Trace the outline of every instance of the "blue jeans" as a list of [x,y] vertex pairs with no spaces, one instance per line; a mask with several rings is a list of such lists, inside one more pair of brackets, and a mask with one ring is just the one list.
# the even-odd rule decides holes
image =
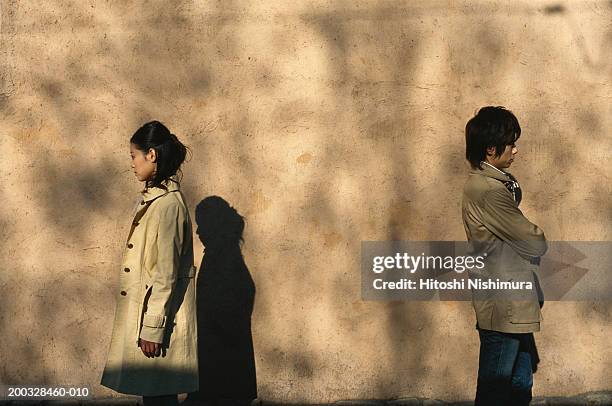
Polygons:
[[480,345],[480,353],[477,388],[475,402],[475,406],[514,406],[529,405],[532,398],[531,392],[533,381],[532,360],[529,350],[523,345],[525,336],[532,333],[520,334],[515,334],[479,329]]

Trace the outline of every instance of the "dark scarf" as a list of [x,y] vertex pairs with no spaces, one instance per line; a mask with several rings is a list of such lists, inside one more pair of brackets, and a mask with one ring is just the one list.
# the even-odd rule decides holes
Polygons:
[[519,184],[515,177],[509,173],[505,172],[505,174],[511,179],[508,181],[503,181],[503,182],[506,187],[512,194],[514,199],[518,206],[520,204],[522,197],[522,192]]

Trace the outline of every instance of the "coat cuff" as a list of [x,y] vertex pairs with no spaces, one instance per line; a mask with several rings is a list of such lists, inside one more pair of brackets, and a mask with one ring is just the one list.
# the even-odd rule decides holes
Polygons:
[[163,342],[164,328],[155,328],[147,326],[142,326],[140,334],[140,338],[144,340],[161,344]]
[[142,329],[141,327],[140,338],[147,341],[159,343],[162,343],[165,329],[166,316],[160,315],[149,315],[145,314],[143,318]]
[[162,315],[153,315],[145,314],[143,318],[143,326],[145,326],[157,328],[161,328],[165,327],[166,320],[166,316]]

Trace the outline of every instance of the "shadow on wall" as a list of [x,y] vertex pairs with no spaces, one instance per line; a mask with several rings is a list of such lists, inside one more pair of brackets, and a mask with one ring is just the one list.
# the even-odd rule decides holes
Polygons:
[[205,252],[196,281],[200,388],[198,392],[189,394],[189,399],[214,401],[231,400],[237,405],[242,404],[249,405],[251,401],[257,397],[256,374],[251,328],[251,319],[255,295],[255,286],[243,258],[240,245],[244,228],[244,219],[228,202],[217,196],[210,196],[201,201],[196,207],[197,234],[205,247]]

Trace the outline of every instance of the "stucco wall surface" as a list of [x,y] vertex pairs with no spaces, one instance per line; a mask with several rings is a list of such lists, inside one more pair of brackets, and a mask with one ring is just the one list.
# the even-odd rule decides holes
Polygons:
[[[468,170],[464,157],[463,127],[479,105],[503,105],[514,111],[524,128],[512,170],[524,188],[523,212],[553,240],[608,240],[612,239],[611,152],[612,3],[605,1],[297,1],[133,1],[54,0],[27,2],[0,0],[0,176],[2,192],[0,215],[0,381],[5,383],[90,385],[98,398],[113,394],[98,384],[109,343],[121,254],[130,223],[129,212],[141,186],[130,171],[129,136],[144,122],[158,118],[193,150],[193,159],[184,166],[183,188],[191,210],[207,195],[220,195],[248,219],[243,252],[257,288],[253,327],[260,398],[290,402],[322,402],[354,398],[430,397],[448,400],[469,399],[474,393],[478,354],[474,316],[470,303],[364,302],[360,290],[360,244],[362,240],[464,240],[460,209],[461,192]],[[545,305],[542,331],[536,335],[542,359],[534,388],[534,396],[565,395],[610,388],[612,315],[610,302],[550,302]],[[197,265],[202,257],[202,247],[194,234]]]

